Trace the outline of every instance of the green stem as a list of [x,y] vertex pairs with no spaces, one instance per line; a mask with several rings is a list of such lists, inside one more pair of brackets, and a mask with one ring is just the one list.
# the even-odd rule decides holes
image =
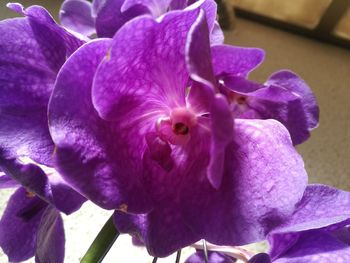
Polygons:
[[113,216],[111,216],[102,228],[89,248],[81,260],[80,263],[101,263],[104,258],[120,234],[113,224]]

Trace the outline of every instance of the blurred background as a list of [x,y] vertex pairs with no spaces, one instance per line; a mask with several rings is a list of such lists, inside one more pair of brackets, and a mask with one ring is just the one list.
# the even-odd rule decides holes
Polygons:
[[[350,0],[297,0],[291,1],[269,0],[220,0],[220,20],[227,29],[225,33],[225,42],[229,44],[248,47],[260,47],[266,51],[266,60],[249,78],[263,82],[275,71],[282,69],[290,69],[300,75],[311,87],[317,98],[320,108],[320,126],[312,132],[311,139],[297,148],[304,159],[311,183],[320,183],[332,185],[345,190],[350,190]],[[71,246],[68,262],[78,262],[78,258],[83,254],[105,221],[111,213],[102,210],[90,204],[85,206],[85,210],[72,215],[73,220],[66,220],[67,237],[67,248]],[[25,0],[20,2],[26,6],[37,4],[46,7],[56,19],[62,1],[46,0]],[[119,244],[108,257],[105,262],[113,262],[113,255],[122,253],[124,247],[130,247],[129,241],[123,241],[118,240]],[[7,1],[1,0],[0,5],[0,20],[11,17],[17,16],[5,7]],[[0,199],[1,211],[6,203],[9,192],[1,191]],[[128,256],[128,260],[119,262],[146,262],[132,259],[138,252]],[[0,255],[0,262],[6,262],[6,257]],[[81,231],[84,241],[76,232]],[[157,262],[168,262],[164,259]]]

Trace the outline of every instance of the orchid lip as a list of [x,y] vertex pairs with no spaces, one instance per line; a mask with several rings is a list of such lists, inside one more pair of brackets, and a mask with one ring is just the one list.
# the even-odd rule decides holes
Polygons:
[[189,133],[189,127],[185,124],[181,122],[178,122],[173,125],[173,132],[178,135],[185,135]]
[[157,124],[157,131],[161,139],[170,143],[174,145],[184,145],[190,141],[191,135],[191,130],[196,126],[197,122],[197,117],[192,111],[187,108],[176,108],[171,112],[169,117],[164,118],[164,117],[158,119]]

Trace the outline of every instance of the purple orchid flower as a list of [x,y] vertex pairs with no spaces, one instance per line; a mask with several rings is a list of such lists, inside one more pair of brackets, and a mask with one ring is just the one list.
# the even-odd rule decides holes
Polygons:
[[[284,70],[279,71],[273,74],[263,85],[246,79],[249,73],[263,61],[264,57],[264,51],[256,48],[246,48],[234,47],[226,45],[215,45],[210,47],[209,42],[209,34],[204,20],[201,27],[198,27],[198,32],[194,34],[189,43],[189,55],[187,58],[187,62],[192,78],[197,81],[205,85],[215,86],[217,90],[227,98],[231,111],[235,118],[250,119],[274,119],[282,123],[289,131],[294,145],[304,142],[310,135],[310,130],[314,129],[318,125],[319,115],[319,109],[314,95],[306,83],[294,73],[290,71]],[[206,60],[203,59],[202,53],[206,53]]]
[[[86,0],[65,0],[60,11],[60,18],[62,25],[71,30],[86,36],[89,36],[96,33],[98,37],[113,37],[116,32],[128,21],[138,16],[145,15],[150,15],[155,18],[160,16],[171,10],[181,10],[197,1],[179,0],[164,0],[160,1],[154,0],[95,0],[91,3]],[[224,37],[219,25],[216,21],[211,32],[211,39],[212,43],[222,44]]]
[[[350,234],[348,225],[350,224],[350,193],[323,185],[309,185],[306,189],[305,193],[301,201],[297,205],[295,211],[288,221],[275,229],[268,235],[268,240],[270,245],[270,249],[269,253],[261,253],[256,255],[246,262],[250,263],[318,263],[341,262],[349,262],[350,258]],[[211,251],[209,254],[209,263],[229,262],[233,262],[234,258],[228,254],[220,252]],[[204,252],[200,250],[186,260],[186,263],[195,263],[204,262]]]
[[[50,131],[57,148],[55,156],[58,169],[68,183],[95,203],[106,209],[117,209],[114,219],[119,231],[137,235],[147,247],[151,255],[165,256],[202,238],[217,244],[240,245],[263,239],[272,228],[281,223],[292,213],[295,205],[301,198],[306,186],[307,176],[301,159],[293,147],[288,132],[283,125],[273,120],[233,120],[226,98],[212,87],[204,88],[195,81],[190,81],[186,63],[189,39],[206,23],[208,31],[214,26],[217,5],[212,1],[206,0],[197,2],[185,10],[169,12],[156,20],[148,16],[136,18],[124,25],[112,39],[98,39],[87,43],[68,59],[58,75],[49,108]],[[199,54],[203,61],[210,59],[205,52]],[[256,66],[255,60],[249,60],[251,69]],[[241,71],[246,71],[247,65]]]
[[[5,175],[0,178],[0,188],[18,188],[11,197],[0,221],[0,246],[11,262],[18,262],[23,261],[35,256],[36,262],[63,262],[64,258],[64,243],[65,245],[63,222],[59,211],[70,214],[79,209],[86,199],[67,186],[51,168],[47,169],[53,172],[46,175],[37,165],[29,164],[21,164],[16,161],[5,161],[1,159],[0,165],[9,177]],[[26,182],[24,187],[10,177],[23,178],[21,183]]]

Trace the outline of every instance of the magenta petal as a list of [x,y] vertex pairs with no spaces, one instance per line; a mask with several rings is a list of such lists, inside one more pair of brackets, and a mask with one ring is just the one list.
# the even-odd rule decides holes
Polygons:
[[92,16],[92,4],[85,0],[67,0],[63,2],[60,10],[59,15],[61,23],[64,27],[81,34],[87,36],[92,35],[95,31],[95,22]]
[[231,75],[246,76],[253,70],[261,64],[264,59],[264,51],[260,49],[256,48],[248,48],[236,47],[225,45],[216,45],[218,46],[213,46],[211,50],[212,54],[212,62],[215,76],[219,77],[221,75]]
[[[123,118],[133,118],[136,111],[141,112],[144,107],[156,111],[185,106],[185,88],[188,81],[188,75],[183,53],[187,38],[188,31],[198,16],[199,9],[192,6],[190,10],[169,12],[158,22],[149,17],[140,17],[125,25],[115,36],[108,58],[104,59],[97,71],[93,87],[92,96],[94,105],[100,116],[107,120],[115,120],[123,116]],[[208,13],[213,12],[209,3],[213,4],[213,1],[201,1],[198,5]]]
[[65,236],[64,232],[63,221],[59,212],[55,208],[51,207],[47,207],[42,216],[38,230],[37,234],[36,245],[35,261],[38,263],[45,263],[50,262],[59,263],[64,262],[65,240]]
[[144,108],[151,109],[155,111],[165,110],[169,107],[172,108],[185,106],[185,88],[188,78],[183,54],[180,50],[184,50],[188,30],[198,15],[198,10],[184,12],[173,12],[166,15],[160,23],[148,17],[138,18],[127,24],[118,32],[114,38],[109,57],[103,61],[97,70],[92,92],[93,103],[100,116],[105,119],[114,120],[122,117],[130,119],[137,112],[141,113]]
[[211,118],[211,125],[212,133],[210,155],[210,162],[208,166],[208,178],[211,184],[217,189],[219,189],[221,185],[223,174],[224,176],[224,168],[226,148],[232,141],[234,132],[233,129],[233,120],[226,98],[219,94],[220,95],[216,95],[213,101],[211,110],[210,114]]
[[35,196],[30,195],[25,188],[19,188],[11,197],[3,215],[0,221],[0,245],[5,254],[8,256],[10,262],[17,262],[26,260],[34,256],[36,245],[36,235],[41,219],[43,213],[48,204]]
[[210,41],[211,45],[222,45],[224,42],[224,34],[218,22],[216,21],[215,20],[214,26],[211,32],[210,37]]
[[213,189],[209,182],[201,181],[193,177],[189,177],[185,187],[181,191],[182,195],[183,211],[189,225],[204,238],[210,242],[221,245],[241,245],[257,241],[263,240],[269,231],[286,220],[292,213],[296,204],[301,198],[307,183],[307,177],[302,160],[292,145],[288,132],[282,124],[272,120],[235,120],[234,131],[234,142],[226,148],[225,159],[225,168],[221,186],[219,190]]
[[[116,124],[100,119],[93,107],[91,100],[91,87],[95,71],[101,60],[106,56],[110,43],[109,39],[99,39],[88,43],[71,56],[59,74],[49,107],[50,130],[57,147],[55,156],[58,168],[64,179],[85,196],[97,204],[107,209],[113,209],[127,205],[130,211],[146,212],[149,208],[149,201],[142,185],[142,174],[130,174],[122,167],[130,162],[121,155],[125,142],[120,136],[122,131],[117,129]],[[79,78],[77,78],[76,72],[79,72]]]
[[195,22],[192,26],[188,34],[186,49],[186,60],[187,68],[189,72],[191,79],[210,87],[214,90],[216,87],[216,80],[213,71],[211,63],[211,54],[209,40],[209,32],[205,14],[202,9],[199,15]]
[[217,15],[217,5],[215,1],[209,0],[201,0],[197,1],[188,1],[187,5],[189,6],[184,10],[189,10],[199,8],[205,11],[205,14],[208,25],[209,32],[212,32],[213,30]]

